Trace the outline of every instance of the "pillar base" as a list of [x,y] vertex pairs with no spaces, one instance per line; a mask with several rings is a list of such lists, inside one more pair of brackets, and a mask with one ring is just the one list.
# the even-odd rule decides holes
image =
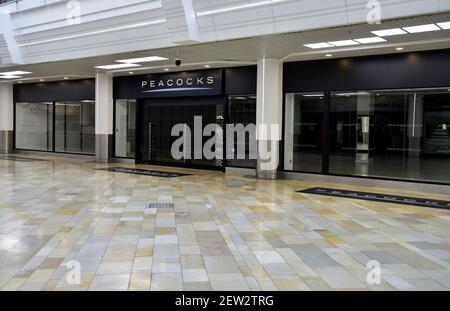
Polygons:
[[278,170],[279,162],[279,141],[273,140],[257,140],[258,148],[258,155],[256,175],[258,179],[262,179],[271,180],[277,179],[280,175]]
[[112,158],[112,137],[114,136],[107,134],[96,134],[96,140],[95,157],[95,161],[98,163],[107,163],[111,162]]
[[279,172],[277,171],[257,171],[257,175],[256,173],[258,179],[273,180],[278,179],[279,177]]
[[0,154],[6,154],[13,153],[13,131],[1,130],[0,131]]

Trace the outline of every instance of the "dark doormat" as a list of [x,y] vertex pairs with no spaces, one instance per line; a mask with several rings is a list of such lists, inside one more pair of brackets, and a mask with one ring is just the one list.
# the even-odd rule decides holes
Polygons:
[[190,174],[166,172],[152,170],[148,170],[131,168],[117,167],[112,167],[114,168],[98,169],[100,170],[113,172],[124,173],[139,175],[148,176],[158,177],[171,178],[185,176],[189,176]]
[[338,189],[326,188],[322,188],[316,187],[303,190],[296,192],[303,193],[321,195],[339,197],[353,199],[359,199],[364,200],[381,202],[388,203],[401,204],[425,207],[434,208],[446,209],[450,209],[450,201],[446,201],[423,198],[400,196],[388,194],[384,194],[364,192],[344,190]]
[[39,159],[27,158],[23,157],[9,156],[0,156],[0,160],[10,161],[27,162],[45,162],[49,160]]

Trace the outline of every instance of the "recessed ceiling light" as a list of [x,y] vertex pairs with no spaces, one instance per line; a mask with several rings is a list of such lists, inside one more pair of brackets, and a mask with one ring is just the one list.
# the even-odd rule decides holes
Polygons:
[[328,57],[332,57],[334,55],[330,54],[326,54],[325,56]]
[[43,82],[44,82],[44,79],[41,79],[38,81]]
[[450,22],[445,22],[441,23],[436,24],[441,28],[445,30],[446,30],[450,29]]
[[374,35],[381,37],[392,36],[406,34],[408,33],[400,28],[394,28],[392,29],[387,29],[383,30],[371,31],[371,33],[376,34]]
[[356,39],[354,40],[360,43],[363,44],[377,43],[382,42],[388,41],[380,37],[368,37],[370,38],[364,38]]
[[165,68],[164,71],[169,71],[169,69],[167,68]]
[[68,77],[64,77],[64,80],[68,80],[69,78]]
[[358,45],[359,43],[352,40],[339,40],[341,41],[337,41],[327,42],[330,44],[337,47],[345,46]]
[[12,71],[10,72],[1,72],[0,75],[9,76],[15,76],[22,75],[31,74],[31,72],[23,71]]
[[334,47],[331,44],[323,42],[324,43],[316,43],[310,44],[306,44],[303,46],[313,49],[318,49],[327,48]]
[[117,62],[124,63],[139,63],[150,62],[167,60],[168,58],[161,57],[157,56],[152,56],[148,57],[136,58],[129,59],[117,60]]
[[134,74],[134,72],[129,72],[130,75]]
[[318,94],[304,94],[301,96],[306,97],[321,97],[325,96],[321,93],[316,93]]
[[442,30],[436,25],[434,24],[426,24],[428,25],[423,25],[408,27],[403,27],[403,29],[409,33],[417,33],[426,32]]
[[95,66],[95,68],[107,70],[120,69],[134,67],[139,67],[142,65],[127,63],[123,63],[121,64],[115,64],[109,65]]
[[402,51],[405,49],[402,47],[397,47],[396,50],[398,51]]
[[3,76],[0,76],[0,79],[10,79],[23,78],[20,76],[7,75]]
[[210,68],[211,66],[207,64],[203,66],[206,68]]

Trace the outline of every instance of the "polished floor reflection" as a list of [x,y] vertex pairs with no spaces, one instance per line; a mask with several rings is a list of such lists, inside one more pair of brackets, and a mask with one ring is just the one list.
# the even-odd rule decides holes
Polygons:
[[[46,158],[50,161],[19,162],[0,159],[0,289],[5,290],[450,290],[450,211],[410,206],[295,193],[309,187],[349,188],[361,191],[395,193],[400,195],[450,200],[450,194],[436,194],[293,180],[261,181],[237,175],[200,171],[143,166],[137,168],[187,173],[193,175],[174,178],[165,178],[110,172],[98,169],[109,167],[84,160]],[[381,284],[368,284],[366,278],[368,272],[367,263],[373,259],[381,264]],[[148,208],[149,203],[174,203],[174,208]],[[76,281],[77,262],[81,270],[80,285]]]

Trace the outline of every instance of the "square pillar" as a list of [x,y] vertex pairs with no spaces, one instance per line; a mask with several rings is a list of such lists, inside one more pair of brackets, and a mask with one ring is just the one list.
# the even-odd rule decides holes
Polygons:
[[263,179],[276,179],[278,175],[279,159],[279,148],[282,132],[282,93],[283,71],[283,62],[277,59],[263,59],[258,61],[257,80],[257,141],[258,149],[257,172],[257,177]]
[[13,89],[13,84],[9,83],[0,83],[0,154],[7,154],[13,152],[13,144],[14,114]]
[[95,124],[95,132],[96,136],[95,147],[95,152],[96,162],[101,163],[107,163],[111,161],[112,157],[112,148],[113,126],[113,79],[111,75],[101,73],[96,74],[96,89]]

